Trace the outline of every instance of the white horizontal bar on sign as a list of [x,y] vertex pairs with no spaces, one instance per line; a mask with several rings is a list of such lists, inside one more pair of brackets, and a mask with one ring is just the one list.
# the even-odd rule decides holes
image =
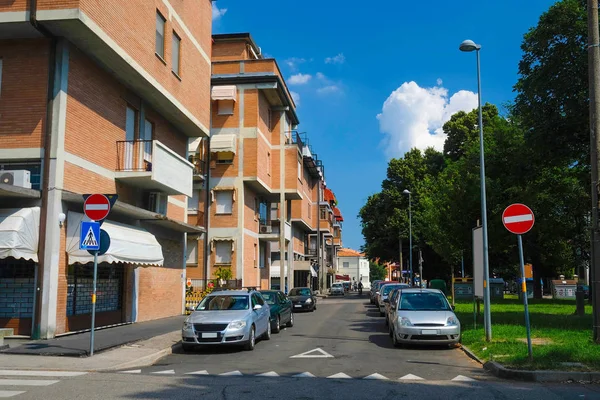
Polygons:
[[109,206],[108,204],[88,204],[85,206],[86,210],[108,210]]
[[57,371],[35,370],[0,370],[0,376],[26,376],[49,377],[70,377],[79,376],[87,374],[87,372],[65,371]]
[[507,223],[515,223],[529,221],[533,220],[533,215],[531,214],[527,214],[525,215],[521,215],[506,217],[504,218],[504,222]]

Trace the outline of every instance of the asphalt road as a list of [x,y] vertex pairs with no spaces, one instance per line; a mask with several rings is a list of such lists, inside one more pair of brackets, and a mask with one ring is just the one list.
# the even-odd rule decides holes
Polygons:
[[[499,380],[485,373],[478,364],[468,358],[458,349],[443,349],[426,347],[407,349],[397,349],[392,346],[383,322],[366,298],[360,299],[355,296],[348,296],[344,298],[320,300],[318,309],[315,313],[297,314],[295,326],[273,335],[272,341],[260,341],[252,352],[231,348],[201,350],[192,354],[178,353],[164,358],[153,366],[136,370],[68,376],[59,376],[60,372],[48,371],[46,376],[33,376],[27,371],[16,372],[0,371],[0,398],[12,396],[16,400],[37,399],[179,399],[210,399],[231,400],[287,398],[291,400],[334,399],[394,399],[398,398],[459,399],[544,399],[600,399],[600,386],[569,384],[541,385]],[[307,352],[320,358],[290,358]]]

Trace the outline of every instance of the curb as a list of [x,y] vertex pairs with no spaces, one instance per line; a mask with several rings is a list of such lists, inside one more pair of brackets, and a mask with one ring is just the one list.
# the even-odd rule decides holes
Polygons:
[[466,355],[483,366],[485,363],[474,354],[470,349],[465,346],[461,344],[460,347]]
[[105,368],[98,369],[92,370],[95,372],[113,371],[116,370],[132,368],[141,367],[145,367],[154,364],[157,360],[173,353],[173,351],[181,349],[181,341],[168,347],[151,354],[144,356],[140,358],[113,366]]
[[493,361],[490,361],[483,364],[483,368],[495,376],[504,379],[534,382],[566,382],[570,381],[579,382],[595,382],[600,381],[600,372],[556,371],[533,371],[509,369]]

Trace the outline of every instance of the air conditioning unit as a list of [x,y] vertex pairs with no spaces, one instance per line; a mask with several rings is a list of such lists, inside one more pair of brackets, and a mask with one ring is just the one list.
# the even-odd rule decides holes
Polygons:
[[260,225],[260,230],[259,230],[261,234],[268,234],[272,233],[272,226],[268,225]]
[[0,171],[0,183],[15,186],[31,189],[30,175],[30,171],[26,170],[14,170],[10,171]]
[[161,214],[166,215],[167,209],[167,202],[168,200],[167,195],[161,192],[150,192],[149,195],[148,205],[148,209],[153,212]]

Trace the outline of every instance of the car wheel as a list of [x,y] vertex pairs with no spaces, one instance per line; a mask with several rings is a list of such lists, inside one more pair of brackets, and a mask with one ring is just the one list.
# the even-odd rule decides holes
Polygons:
[[256,341],[255,334],[255,329],[254,324],[251,328],[249,336],[249,339],[245,346],[245,350],[250,351],[254,350],[255,346],[255,339]]
[[402,346],[402,344],[398,341],[394,331],[392,329],[392,342],[395,348],[401,348]]
[[281,329],[281,323],[280,325],[281,319],[280,321],[280,316],[277,316],[277,318],[274,326],[273,333],[279,333]]
[[287,325],[289,327],[293,327],[294,323],[294,315],[292,312],[290,315],[290,319]]
[[190,352],[194,350],[195,346],[187,343],[182,343],[182,350],[187,353],[188,352]]
[[266,340],[270,340],[272,335],[272,329],[270,321],[269,322],[267,325],[267,330],[264,335],[264,339]]

